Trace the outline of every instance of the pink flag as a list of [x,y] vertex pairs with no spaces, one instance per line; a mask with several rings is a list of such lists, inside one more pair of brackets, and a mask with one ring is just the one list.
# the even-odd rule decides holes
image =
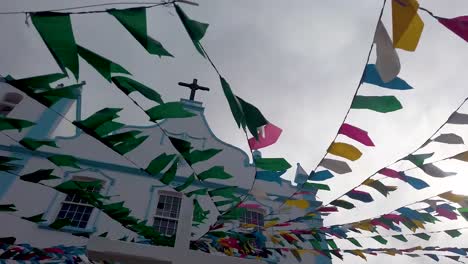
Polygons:
[[468,42],[468,16],[462,16],[458,17],[452,18],[451,19],[439,17],[437,18],[439,22],[456,34],[466,41]]
[[338,133],[344,135],[361,143],[367,146],[374,146],[374,144],[368,135],[367,131],[365,131],[361,129],[348,124],[344,123],[341,127]]
[[400,179],[400,180],[405,181],[404,177],[398,172],[392,169],[386,168],[384,168],[377,172],[388,177]]
[[259,139],[257,140],[253,137],[248,140],[248,141],[250,148],[254,150],[262,148],[269,146],[273,144],[277,141],[280,136],[282,132],[282,129],[270,123],[267,123],[263,128],[263,133],[259,133]]
[[252,209],[256,209],[261,207],[260,205],[256,204],[248,204],[242,203],[238,205],[238,207],[243,208]]
[[405,219],[400,215],[394,214],[386,214],[382,216],[382,217],[393,221],[397,223],[401,222]]
[[380,226],[388,230],[391,228],[387,225],[376,219],[372,219],[370,223],[375,226]]
[[450,220],[456,220],[458,215],[457,214],[457,213],[451,211],[444,208],[438,207],[436,210],[436,211],[438,215],[436,216],[442,216]]

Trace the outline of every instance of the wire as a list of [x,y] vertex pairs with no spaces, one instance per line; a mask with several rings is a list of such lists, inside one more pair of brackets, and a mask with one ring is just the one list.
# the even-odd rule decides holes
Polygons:
[[[172,1],[152,2],[126,2],[108,3],[88,5],[63,8],[46,10],[28,11],[18,11],[0,12],[0,15],[19,14],[27,14],[34,13],[51,12],[64,11],[71,10],[87,8],[118,5],[150,5],[146,6],[132,7],[133,8],[151,8],[160,6],[169,5],[180,1],[178,0],[170,0]],[[108,11],[107,9],[105,10],[88,11],[66,12],[62,13],[75,14],[79,14],[100,13],[104,13]]]

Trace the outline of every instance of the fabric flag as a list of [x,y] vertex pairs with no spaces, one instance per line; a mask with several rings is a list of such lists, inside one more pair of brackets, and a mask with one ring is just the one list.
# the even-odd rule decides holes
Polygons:
[[393,41],[394,47],[409,51],[415,51],[424,27],[424,23],[420,17],[417,13],[419,7],[419,3],[415,0],[393,0],[392,3],[393,34]]
[[365,96],[357,95],[353,100],[351,107],[353,109],[366,109],[371,110],[382,113],[386,113],[396,111],[402,109],[402,105],[395,96]]
[[355,147],[349,144],[340,142],[334,142],[329,147],[327,152],[331,154],[345,158],[352,161],[358,160],[362,155],[362,153]]
[[343,208],[349,210],[355,208],[354,204],[351,203],[347,201],[339,199],[330,202],[331,205]]
[[421,168],[425,173],[433,177],[442,178],[455,175],[458,173],[454,172],[445,172],[436,166],[432,164],[424,164],[426,165],[422,165]]
[[286,200],[285,204],[290,207],[296,207],[300,209],[305,209],[309,207],[309,202],[306,200]]
[[255,139],[259,139],[258,132],[258,128],[268,124],[269,123],[263,115],[258,108],[242,99],[242,98],[236,96],[238,101],[239,102],[243,112],[246,125],[251,134],[253,135]]
[[[187,118],[191,117],[196,116],[196,114],[191,112],[190,111],[185,109],[183,104],[180,102],[167,102],[169,103],[165,103],[157,105],[145,111],[145,113],[149,116],[151,121],[155,121],[164,119],[173,118]],[[114,80],[114,76],[112,79]]]
[[420,179],[406,175],[405,174],[405,179],[408,184],[409,184],[414,188],[418,190],[420,190],[429,187],[429,184],[428,184],[424,181]]
[[323,181],[334,177],[334,176],[330,171],[326,170],[323,171],[315,172],[310,173],[309,180],[316,181]]
[[464,144],[463,138],[453,133],[449,133],[447,134],[442,134],[435,138],[433,141],[441,143],[452,144]]
[[376,45],[376,52],[377,56],[376,63],[376,68],[382,81],[386,83],[396,78],[400,71],[401,67],[399,58],[397,53],[394,47],[393,48],[393,43],[382,21],[379,21],[377,27],[376,32],[374,38],[374,42]]
[[51,53],[64,74],[68,75],[66,69],[69,69],[77,80],[79,79],[79,63],[76,43],[74,38],[72,26],[69,14],[48,12],[41,12],[39,13],[31,13],[31,18],[32,22]]
[[297,163],[297,167],[295,177],[294,179],[295,183],[299,184],[303,184],[307,181],[308,177],[308,174],[302,167],[299,163]]
[[118,64],[113,62],[108,59],[101,56],[85,48],[78,46],[78,54],[85,60],[108,81],[110,82],[112,81],[111,76],[112,73],[116,73],[131,74]]
[[405,177],[399,172],[392,169],[386,168],[382,168],[378,173],[386,176],[392,178],[399,179],[405,181]]
[[404,158],[404,160],[407,160],[411,162],[415,165],[419,167],[423,165],[425,162],[425,160],[433,156],[434,153],[432,152],[433,153],[421,154],[411,154]]
[[452,157],[454,159],[460,160],[461,161],[468,162],[468,151],[467,151],[460,153]]
[[133,8],[129,9],[120,10],[112,9],[107,12],[115,17],[129,32],[150,54],[161,56],[168,56],[173,57],[162,45],[159,41],[157,41],[150,37],[147,33],[147,29],[146,8]]
[[245,126],[245,120],[243,111],[239,101],[232,91],[232,90],[229,84],[224,78],[220,76],[220,80],[223,91],[226,98],[230,107],[231,112],[239,128],[241,127],[244,128]]
[[112,82],[122,91],[127,95],[135,91],[137,91],[145,97],[150,100],[151,100],[160,104],[164,103],[159,93],[147,86],[129,78],[122,76],[116,76],[111,78]]
[[468,114],[461,113],[455,112],[449,117],[449,118],[447,122],[449,124],[458,124],[463,125],[468,124]]
[[362,202],[367,203],[374,201],[374,200],[370,194],[366,192],[357,190],[352,190],[345,194],[350,198],[356,200],[358,200]]
[[453,32],[463,39],[468,42],[468,16],[459,16],[461,17],[457,17],[449,19],[447,18],[437,17],[438,21]]
[[277,142],[282,132],[282,129],[270,123],[268,123],[261,129],[263,133],[260,133],[258,140],[257,140],[253,137],[249,139],[248,140],[249,145],[252,150],[256,150],[262,148],[267,147]]
[[190,19],[184,12],[177,4],[174,4],[177,13],[186,30],[197,50],[203,57],[205,57],[205,53],[202,46],[201,47],[200,41],[203,37],[204,36],[209,25],[205,23],[200,22]]
[[368,135],[367,131],[361,129],[357,127],[344,123],[340,128],[338,132],[340,134],[344,135],[361,143],[367,146],[375,146],[374,144]]
[[378,180],[368,179],[362,183],[365,185],[373,188],[379,192],[386,197],[390,192],[397,190],[397,187],[395,186],[388,186],[384,185],[381,181]]
[[352,172],[351,168],[349,166],[346,162],[338,160],[325,158],[321,161],[320,166],[339,174],[344,174]]
[[285,170],[283,171],[257,171],[255,177],[256,180],[260,180],[272,182],[275,182],[281,185],[282,183],[282,179],[280,176],[284,174],[287,171]]
[[372,64],[368,64],[366,67],[363,78],[362,82],[363,82],[375,85],[384,88],[392,89],[397,90],[406,90],[413,89],[408,83],[400,78],[396,77],[391,80],[387,82],[381,79],[381,78],[377,69],[376,65]]

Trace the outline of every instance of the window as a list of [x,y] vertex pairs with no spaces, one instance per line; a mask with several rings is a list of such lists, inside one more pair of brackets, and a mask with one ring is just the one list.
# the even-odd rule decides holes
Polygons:
[[259,210],[258,211],[256,210],[246,209],[242,214],[240,218],[240,223],[243,224],[253,224],[263,228],[264,225],[264,213]]
[[164,235],[171,236],[176,234],[182,198],[179,193],[175,193],[163,191],[159,195],[159,199],[156,210],[153,225],[156,231],[157,231]]
[[[92,206],[75,194],[68,194],[62,203],[61,207],[57,216],[57,219],[69,219],[71,222],[70,226],[80,228],[86,228],[91,215],[93,211],[94,207]],[[87,192],[100,192],[102,184],[99,186],[93,185],[86,188]],[[87,182],[96,181],[96,179],[81,177],[74,177],[73,181],[74,180],[83,182]]]
[[16,105],[22,101],[23,97],[23,96],[17,93],[13,93],[9,92],[11,93],[6,93],[2,101],[0,101],[0,116],[6,116],[13,110]]

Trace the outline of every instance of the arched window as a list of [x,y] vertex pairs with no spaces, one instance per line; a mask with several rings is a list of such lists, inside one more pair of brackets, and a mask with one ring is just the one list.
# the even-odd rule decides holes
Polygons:
[[0,116],[7,116],[14,108],[14,107],[22,101],[23,97],[22,95],[17,93],[9,92],[10,93],[6,93],[3,98],[0,102]]
[[[86,228],[90,219],[92,212],[93,214],[94,207],[81,198],[76,194],[67,194],[64,200],[62,201],[61,206],[56,219],[67,219],[71,221],[70,227],[82,228]],[[79,176],[74,176],[71,180],[82,183],[85,187],[86,191],[91,192],[99,193],[104,185],[104,183],[102,180],[98,180],[94,178]]]

